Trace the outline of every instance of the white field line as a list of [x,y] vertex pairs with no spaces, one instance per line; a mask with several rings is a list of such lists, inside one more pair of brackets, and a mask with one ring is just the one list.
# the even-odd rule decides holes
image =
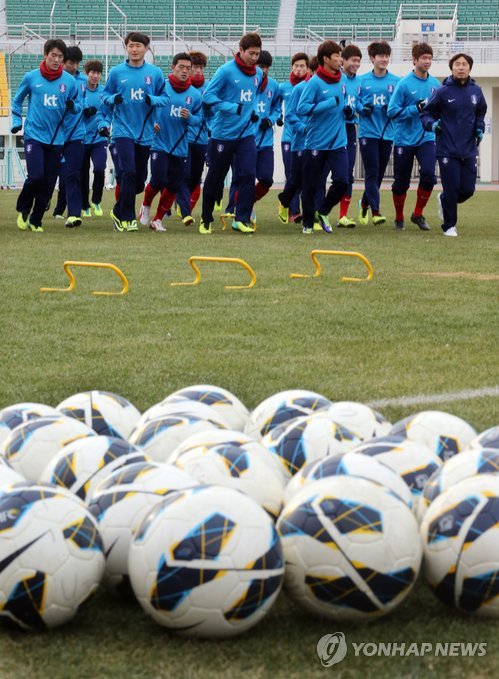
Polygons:
[[386,398],[373,401],[368,403],[369,406],[379,408],[389,406],[410,406],[437,403],[449,403],[459,401],[471,400],[486,397],[499,396],[499,386],[494,386],[470,390],[466,390],[455,392],[409,396],[405,396],[394,398]]

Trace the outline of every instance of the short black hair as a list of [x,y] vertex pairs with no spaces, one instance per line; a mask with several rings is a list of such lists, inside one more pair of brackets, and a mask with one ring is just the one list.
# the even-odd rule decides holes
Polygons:
[[142,43],[146,47],[148,47],[150,43],[150,37],[145,34],[140,32],[132,31],[127,34],[124,41],[126,47],[129,42],[135,42]]
[[358,57],[362,59],[362,52],[358,46],[353,44],[349,44],[343,48],[342,53],[342,58],[346,60],[350,59],[352,57]]
[[262,48],[262,43],[261,38],[259,34],[255,32],[250,32],[242,36],[239,42],[239,46],[240,50],[244,51],[252,47],[257,48]]
[[341,55],[342,50],[339,44],[331,40],[326,40],[319,45],[317,52],[317,57],[320,65],[323,66],[325,57],[331,57],[332,54],[337,54]]
[[391,47],[387,41],[376,41],[371,43],[368,47],[368,54],[370,58],[380,55],[386,55],[391,56]]
[[69,61],[77,63],[81,62],[83,58],[83,55],[81,50],[78,46],[75,45],[67,47],[65,56],[64,61]]
[[67,50],[67,45],[63,40],[59,39],[50,39],[45,42],[43,50],[44,51],[44,55],[48,55],[53,49],[58,49],[62,53],[64,58],[65,58]]
[[91,71],[95,71],[101,73],[103,72],[104,68],[102,62],[98,60],[90,60],[85,63],[84,67],[84,71],[87,75]]
[[272,66],[273,58],[272,60],[272,55],[266,50],[261,50],[258,59],[257,63],[259,66],[270,67]]
[[291,61],[292,65],[297,61],[303,60],[306,64],[308,67],[309,63],[309,56],[304,52],[297,52],[292,56],[292,60]]
[[433,56],[433,50],[432,46],[427,43],[421,42],[419,43],[415,43],[412,48],[412,58],[417,60],[422,56],[426,54]]
[[174,55],[172,62],[173,67],[174,66],[180,61],[187,61],[192,64],[192,59],[191,55],[185,52],[181,52]]
[[473,58],[469,55],[464,53],[460,53],[453,55],[449,61],[449,68],[452,70],[453,65],[456,60],[460,58],[464,58],[468,63],[470,67],[470,71],[473,66],[474,60],[473,62]]
[[198,66],[202,66],[206,67],[207,63],[207,57],[203,52],[199,51],[190,51],[189,54],[191,58],[192,62],[193,65]]

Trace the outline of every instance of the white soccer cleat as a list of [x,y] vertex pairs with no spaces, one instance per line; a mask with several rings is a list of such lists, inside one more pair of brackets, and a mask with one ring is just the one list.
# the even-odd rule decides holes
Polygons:
[[139,213],[139,220],[142,225],[146,226],[149,224],[150,216],[150,208],[149,206],[141,205],[141,207]]
[[167,230],[163,225],[161,220],[157,219],[156,219],[152,221],[150,225],[150,229],[155,231],[166,232]]
[[454,225],[453,227],[451,227],[445,231],[443,233],[444,236],[457,237],[458,235],[457,229]]

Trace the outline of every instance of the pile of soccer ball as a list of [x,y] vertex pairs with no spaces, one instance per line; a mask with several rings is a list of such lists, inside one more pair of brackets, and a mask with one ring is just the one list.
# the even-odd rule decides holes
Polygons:
[[72,395],[55,408],[35,403],[20,403],[0,410],[0,614],[27,629],[60,625],[73,617],[81,604],[101,585],[121,596],[133,592],[143,609],[160,624],[185,635],[220,638],[239,634],[255,625],[272,607],[284,582],[288,596],[309,612],[337,620],[371,619],[385,615],[406,599],[418,576],[423,556],[425,577],[439,599],[457,610],[499,616],[499,474],[499,425],[479,434],[462,419],[441,411],[422,411],[392,425],[380,413],[358,402],[333,402],[318,393],[302,390],[281,391],[259,404],[251,413],[231,392],[211,385],[197,385],[175,392],[142,414],[123,397],[99,390]]

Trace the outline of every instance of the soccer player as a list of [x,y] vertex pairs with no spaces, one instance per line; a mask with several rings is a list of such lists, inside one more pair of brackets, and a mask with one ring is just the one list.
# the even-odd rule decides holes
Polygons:
[[[151,149],[151,178],[146,187],[142,206],[138,217],[142,224],[146,223],[152,201],[159,191],[164,191],[163,204],[166,211],[170,209],[181,184],[188,155],[188,126],[201,124],[201,95],[191,84],[190,78],[192,63],[190,55],[186,53],[178,53],[173,57],[172,66],[166,85],[166,93],[169,98],[169,107],[158,109],[155,116],[156,132]],[[155,231],[167,231],[160,220],[153,220],[149,227]]]
[[431,131],[425,131],[420,121],[419,114],[440,84],[438,80],[429,74],[433,57],[432,47],[426,43],[416,43],[412,49],[414,69],[397,84],[387,110],[388,117],[394,121],[394,181],[392,185],[392,194],[395,211],[394,229],[405,230],[404,209],[407,192],[409,188],[414,161],[416,157],[420,170],[416,204],[410,220],[424,231],[431,230],[423,214],[436,182],[435,169],[436,158],[435,151],[435,134]]
[[386,219],[380,212],[380,188],[391,153],[393,140],[393,124],[387,115],[387,111],[390,99],[400,78],[388,72],[391,51],[391,47],[386,41],[371,43],[368,47],[368,54],[373,65],[372,71],[359,77],[359,103],[360,119],[358,132],[361,156],[363,161],[365,172],[365,189],[359,204],[359,222],[364,225],[368,223],[368,211],[370,206],[372,213],[372,221],[375,226],[385,223]]
[[[114,67],[110,70],[101,101],[113,110],[112,121],[114,147],[120,170],[120,186],[119,197],[111,212],[115,230],[121,232],[136,232],[138,228],[135,210],[135,196],[143,192],[146,179],[150,148],[154,133],[154,108],[168,106],[168,97],[165,92],[165,79],[160,68],[145,61],[145,57],[150,41],[149,37],[139,32],[129,32],[125,39],[125,44],[128,58],[124,63]],[[107,127],[103,126],[100,131],[105,132]]]
[[202,207],[202,218],[199,229],[200,234],[210,234],[214,207],[234,155],[235,168],[238,179],[238,197],[235,216],[232,226],[233,230],[246,234],[255,232],[250,222],[250,218],[255,196],[256,156],[256,145],[253,124],[260,118],[255,110],[257,92],[262,82],[262,71],[256,66],[261,48],[261,37],[256,33],[247,33],[240,39],[239,50],[234,59],[219,68],[212,79],[203,96],[203,102],[213,115],[208,153],[210,160],[208,172],[204,184]]
[[[84,68],[87,78],[85,107],[83,111],[83,116],[85,128],[85,135],[84,154],[82,168],[81,188],[82,198],[82,216],[89,218],[92,214],[91,207],[98,218],[103,215],[101,203],[103,193],[107,155],[107,138],[99,135],[99,127],[109,127],[111,123],[111,112],[102,104],[103,86],[99,84],[103,70],[103,63],[97,60],[91,60],[86,63]],[[91,160],[93,167],[93,177],[91,205],[89,201],[89,177]]]
[[[291,178],[292,168],[292,156],[291,143],[293,134],[288,121],[286,120],[288,109],[288,103],[295,86],[307,80],[309,75],[309,58],[307,54],[303,52],[299,52],[292,55],[291,66],[291,71],[289,77],[289,81],[280,84],[280,91],[283,102],[284,114],[284,124],[281,145],[282,156],[285,172],[286,183]],[[290,204],[290,213],[288,221],[296,221],[298,224],[301,220],[300,205],[300,196],[298,191],[293,197]]]
[[25,74],[17,91],[12,104],[12,134],[22,130],[22,111],[25,98],[29,98],[24,128],[24,142],[27,172],[27,176],[17,201],[17,225],[19,229],[43,232],[42,220],[56,181],[65,135],[63,126],[66,118],[75,120],[81,112],[81,104],[78,99],[78,88],[75,80],[62,66],[67,50],[66,44],[60,39],[49,39],[44,45],[44,57],[39,68]]
[[474,194],[476,182],[478,146],[483,138],[485,127],[484,117],[487,111],[487,106],[481,87],[469,76],[474,62],[472,57],[463,53],[457,53],[449,60],[451,75],[444,80],[441,87],[434,92],[430,100],[420,114],[425,130],[432,130],[436,135],[436,155],[438,160],[443,191],[438,197],[439,205],[439,216],[442,220],[442,228],[444,236],[457,237],[457,205],[466,201]]
[[323,230],[327,233],[333,232],[327,215],[335,205],[340,202],[348,187],[348,168],[347,141],[344,110],[346,93],[345,78],[341,70],[341,47],[335,41],[326,40],[319,46],[317,54],[319,65],[316,74],[305,84],[296,109],[298,116],[307,116],[307,123],[303,161],[302,205],[303,211],[303,234],[313,233],[317,184],[331,172],[333,180],[319,208],[317,216]]
[[340,201],[338,227],[355,228],[356,224],[355,220],[348,217],[348,212],[351,200],[354,177],[354,170],[357,152],[357,133],[358,117],[356,113],[357,108],[358,84],[357,72],[361,64],[362,53],[359,47],[353,44],[351,44],[343,48],[342,53],[342,70],[346,77],[346,88],[347,94],[346,103],[348,116],[346,122],[349,180],[348,188],[346,193]]

